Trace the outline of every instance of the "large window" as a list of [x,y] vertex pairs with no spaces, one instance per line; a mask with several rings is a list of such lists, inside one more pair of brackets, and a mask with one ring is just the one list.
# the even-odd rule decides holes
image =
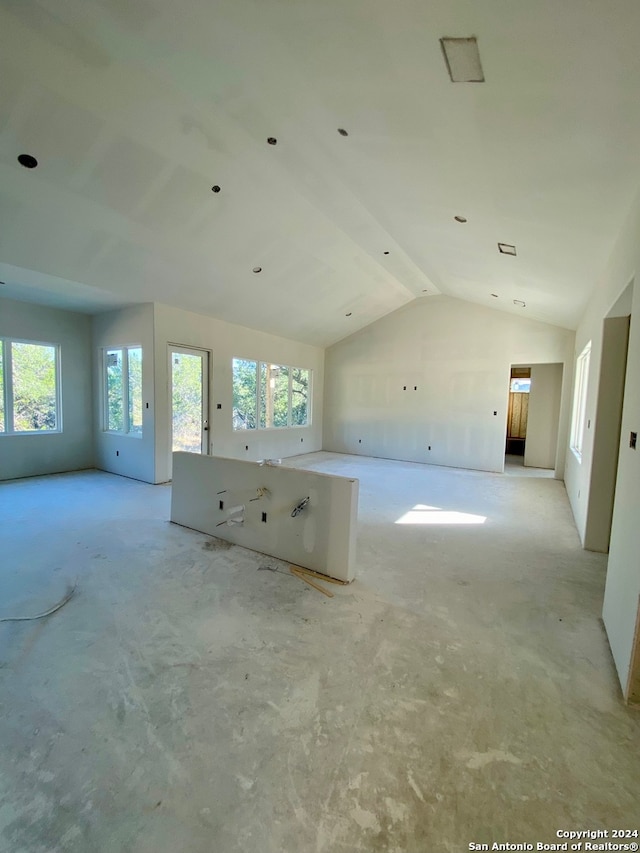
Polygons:
[[243,359],[233,358],[233,430],[246,429],[255,429],[257,425],[257,362]]
[[580,460],[582,455],[586,408],[587,391],[591,345],[590,341],[577,359],[571,431],[570,447]]
[[59,380],[59,348],[56,344],[0,339],[0,433],[5,435],[31,433],[36,434],[61,431]]
[[106,431],[133,435],[138,437],[142,436],[142,349],[139,345],[130,347],[108,348],[104,349],[104,388],[105,410],[104,427]]
[[233,426],[234,430],[247,429],[262,429],[307,426],[310,422],[310,412],[311,370],[284,365],[233,358]]

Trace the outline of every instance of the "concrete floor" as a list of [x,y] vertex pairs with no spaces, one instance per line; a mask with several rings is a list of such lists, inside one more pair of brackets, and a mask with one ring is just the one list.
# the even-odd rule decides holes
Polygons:
[[77,595],[61,610],[44,621],[0,624],[0,851],[12,853],[347,853],[461,853],[473,842],[557,842],[556,830],[637,828],[640,816],[640,714],[624,708],[600,618],[606,559],[581,550],[562,482],[547,478],[505,476],[322,453],[289,460],[288,464],[357,477],[361,482],[357,580],[329,599],[287,573],[285,564],[168,523],[170,490],[93,471],[18,481],[0,486],[0,616],[43,611],[78,577]]

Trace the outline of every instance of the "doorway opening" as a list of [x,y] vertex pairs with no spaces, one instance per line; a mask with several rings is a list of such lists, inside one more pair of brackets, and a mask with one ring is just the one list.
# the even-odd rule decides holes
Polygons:
[[[206,454],[210,453],[209,410],[209,387],[210,355],[208,351],[194,348],[169,345],[170,450]],[[171,471],[171,453],[169,470]]]
[[513,366],[510,373],[510,377],[505,456],[519,458],[513,461],[524,463],[528,420],[529,396],[531,388],[531,368]]
[[563,372],[563,363],[513,364],[510,369],[508,410],[505,449],[505,473],[554,478],[558,453],[558,441]]

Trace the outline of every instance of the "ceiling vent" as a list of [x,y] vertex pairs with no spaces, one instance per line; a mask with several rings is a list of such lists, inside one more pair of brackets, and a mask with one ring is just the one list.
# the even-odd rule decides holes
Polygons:
[[440,41],[448,71],[451,81],[456,83],[473,82],[481,82],[485,80],[480,58],[476,37],[459,38],[443,37]]
[[498,243],[498,248],[500,253],[515,256],[516,254],[516,247],[510,244]]

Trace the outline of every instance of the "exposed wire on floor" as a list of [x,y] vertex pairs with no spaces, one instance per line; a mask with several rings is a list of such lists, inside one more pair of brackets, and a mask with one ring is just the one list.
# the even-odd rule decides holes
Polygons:
[[51,608],[43,613],[32,616],[24,616],[6,617],[0,618],[0,622],[21,621],[31,621],[41,619],[54,613],[61,609],[73,596],[76,590],[77,582],[76,582],[63,599]]

